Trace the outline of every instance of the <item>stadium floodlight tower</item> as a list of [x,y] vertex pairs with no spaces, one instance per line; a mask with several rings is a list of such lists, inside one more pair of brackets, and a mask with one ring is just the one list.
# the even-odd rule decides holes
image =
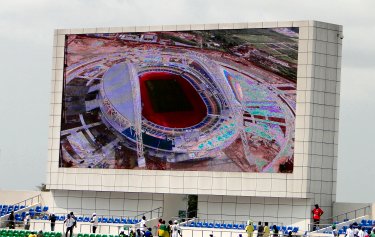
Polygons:
[[130,80],[131,85],[132,89],[132,95],[134,103],[133,102],[134,110],[134,126],[136,134],[136,142],[138,167],[145,167],[145,161],[143,145],[142,132],[142,113],[141,98],[140,87],[139,83],[138,74],[134,64],[129,63],[128,65],[129,69],[129,75],[135,80]]

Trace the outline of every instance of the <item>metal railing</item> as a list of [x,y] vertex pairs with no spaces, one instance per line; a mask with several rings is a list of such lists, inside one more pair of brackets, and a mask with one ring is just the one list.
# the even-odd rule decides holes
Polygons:
[[12,206],[18,205],[20,206],[24,205],[26,207],[39,203],[42,201],[42,198],[40,194],[39,194],[35,196],[34,196],[19,202],[11,205],[14,205]]
[[[120,221],[123,219],[129,219],[134,220],[134,219],[138,220],[142,218],[142,216],[146,216],[146,219],[151,219],[159,217],[163,215],[163,207],[160,207],[156,208],[146,212],[143,212],[134,216],[132,215],[125,216],[109,215],[99,215],[97,212],[97,217],[102,219],[105,218],[110,219],[110,218],[114,220],[116,219],[120,219]],[[80,213],[82,214],[75,214],[76,217],[91,217],[92,215],[92,213],[88,214]],[[57,216],[65,216],[69,213],[54,213],[56,217]],[[50,214],[46,213],[44,214],[39,216],[40,219],[43,219],[44,215],[45,216]],[[136,213],[139,213],[137,210]],[[123,210],[124,212],[127,210]],[[92,211],[92,209],[89,210]]]
[[163,214],[163,207],[160,207],[153,209],[149,211],[139,214],[134,217],[135,218],[141,219],[144,216],[146,216],[146,219],[151,219],[161,217]]
[[332,224],[336,222],[342,222],[346,220],[355,219],[362,216],[370,215],[371,213],[371,205],[369,205],[355,210],[340,214],[329,218],[321,219],[321,222],[324,223]]
[[[187,229],[182,229],[182,236],[187,237],[208,237],[212,234],[213,237],[240,237],[240,236],[244,237],[248,236],[246,232],[243,229],[242,231],[230,230],[217,231],[213,230]],[[290,235],[284,233],[281,231],[276,235],[279,237],[289,236]],[[293,236],[297,237],[299,236],[303,236],[303,234],[297,233],[293,233]],[[257,237],[257,231],[254,231],[252,237]],[[269,236],[268,237],[274,236],[272,231],[271,231]],[[263,233],[263,237],[267,237],[264,235]]]
[[308,230],[311,231],[317,231],[321,229],[328,228],[326,227],[330,227],[333,225],[331,224],[319,224],[309,223],[308,226]]
[[[118,234],[122,229],[129,234],[130,230],[132,229],[133,225],[123,224],[103,224],[99,223],[97,227],[96,233],[105,234]],[[29,230],[33,231],[37,231],[41,230],[44,232],[50,230],[50,221],[37,221],[39,222],[29,221]],[[73,233],[92,233],[92,223],[79,223],[76,228],[75,227]],[[55,231],[65,233],[66,225],[62,222],[55,222]],[[14,229],[25,229],[23,221],[15,221]],[[0,221],[0,224],[6,226],[8,229],[9,227],[8,225],[10,221],[6,220],[4,221]]]
[[[221,216],[229,217],[225,219],[219,219],[199,218],[200,217],[194,218],[197,220],[210,223],[210,222],[214,223],[239,224],[244,224],[246,227],[247,221],[250,219],[255,225],[259,222],[268,222],[269,226],[277,225],[278,226],[283,226],[283,222],[273,221],[267,221],[270,220],[274,220],[279,218],[280,217],[270,216],[258,216],[238,215],[232,215],[226,214]],[[202,213],[198,213],[198,217],[200,214]],[[208,214],[204,214],[202,215],[206,215]]]

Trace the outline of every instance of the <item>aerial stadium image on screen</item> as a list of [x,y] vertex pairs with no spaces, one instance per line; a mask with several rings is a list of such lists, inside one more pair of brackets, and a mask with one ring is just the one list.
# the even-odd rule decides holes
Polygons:
[[253,29],[128,33],[70,34],[65,36],[64,81],[62,103],[60,151],[59,167],[92,168],[202,171],[253,172],[293,173],[297,74],[298,28],[266,28]]

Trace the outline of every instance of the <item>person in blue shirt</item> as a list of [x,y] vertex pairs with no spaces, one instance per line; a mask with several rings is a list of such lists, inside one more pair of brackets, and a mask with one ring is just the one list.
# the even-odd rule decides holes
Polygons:
[[152,235],[151,228],[148,228],[144,234],[144,237],[152,237]]

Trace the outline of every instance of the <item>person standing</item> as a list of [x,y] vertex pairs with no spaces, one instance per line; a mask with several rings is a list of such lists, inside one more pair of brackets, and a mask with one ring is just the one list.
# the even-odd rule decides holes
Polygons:
[[258,222],[258,226],[257,230],[258,230],[257,236],[260,237],[262,237],[264,232],[264,227],[261,222]]
[[253,237],[254,229],[253,222],[249,220],[245,229],[246,232],[248,237]]
[[70,232],[70,237],[74,236],[73,235],[73,230],[75,223],[75,219],[69,214],[68,213],[66,220],[65,218],[64,222],[66,226],[66,230],[65,237],[68,237],[68,232]]
[[161,237],[165,237],[167,236],[166,231],[167,233],[167,228],[165,224],[165,221],[163,220],[160,225],[158,231],[158,236]]
[[14,211],[11,211],[10,216],[9,214],[8,221],[9,229],[15,229],[15,220]]
[[359,227],[357,223],[355,222],[353,225],[353,233],[355,237],[358,237],[359,229]]
[[96,213],[93,213],[90,221],[92,224],[92,233],[94,233],[95,235],[98,225],[98,219]]
[[273,225],[272,229],[273,231],[273,237],[278,237],[279,235],[279,231],[276,225]]
[[270,235],[270,229],[268,225],[268,222],[265,222],[264,229],[264,235],[262,236],[269,237]]
[[146,217],[144,216],[142,216],[142,220],[140,222],[140,231],[142,236],[143,236],[146,230],[146,226],[147,228],[146,223]]
[[29,230],[30,228],[30,217],[29,213],[26,213],[26,215],[23,222],[24,222],[24,228],[25,230]]
[[353,227],[351,224],[346,231],[345,236],[346,237],[354,237],[354,233],[352,229]]
[[56,217],[54,213],[53,213],[49,216],[51,230],[52,232],[56,229],[55,228]]
[[181,229],[178,224],[178,222],[179,221],[175,220],[173,225],[171,227],[171,237],[182,237],[181,230]]
[[365,237],[365,228],[364,227],[360,228],[360,229],[357,235],[359,237]]
[[72,211],[71,213],[70,211],[70,215],[72,219],[73,217],[73,226],[71,230],[71,237],[73,234],[74,228],[78,227],[77,226],[77,219]]
[[315,204],[315,208],[312,210],[313,218],[313,224],[314,222],[313,230],[315,231],[318,226],[320,223],[320,219],[324,212],[323,211],[319,206],[318,204]]

